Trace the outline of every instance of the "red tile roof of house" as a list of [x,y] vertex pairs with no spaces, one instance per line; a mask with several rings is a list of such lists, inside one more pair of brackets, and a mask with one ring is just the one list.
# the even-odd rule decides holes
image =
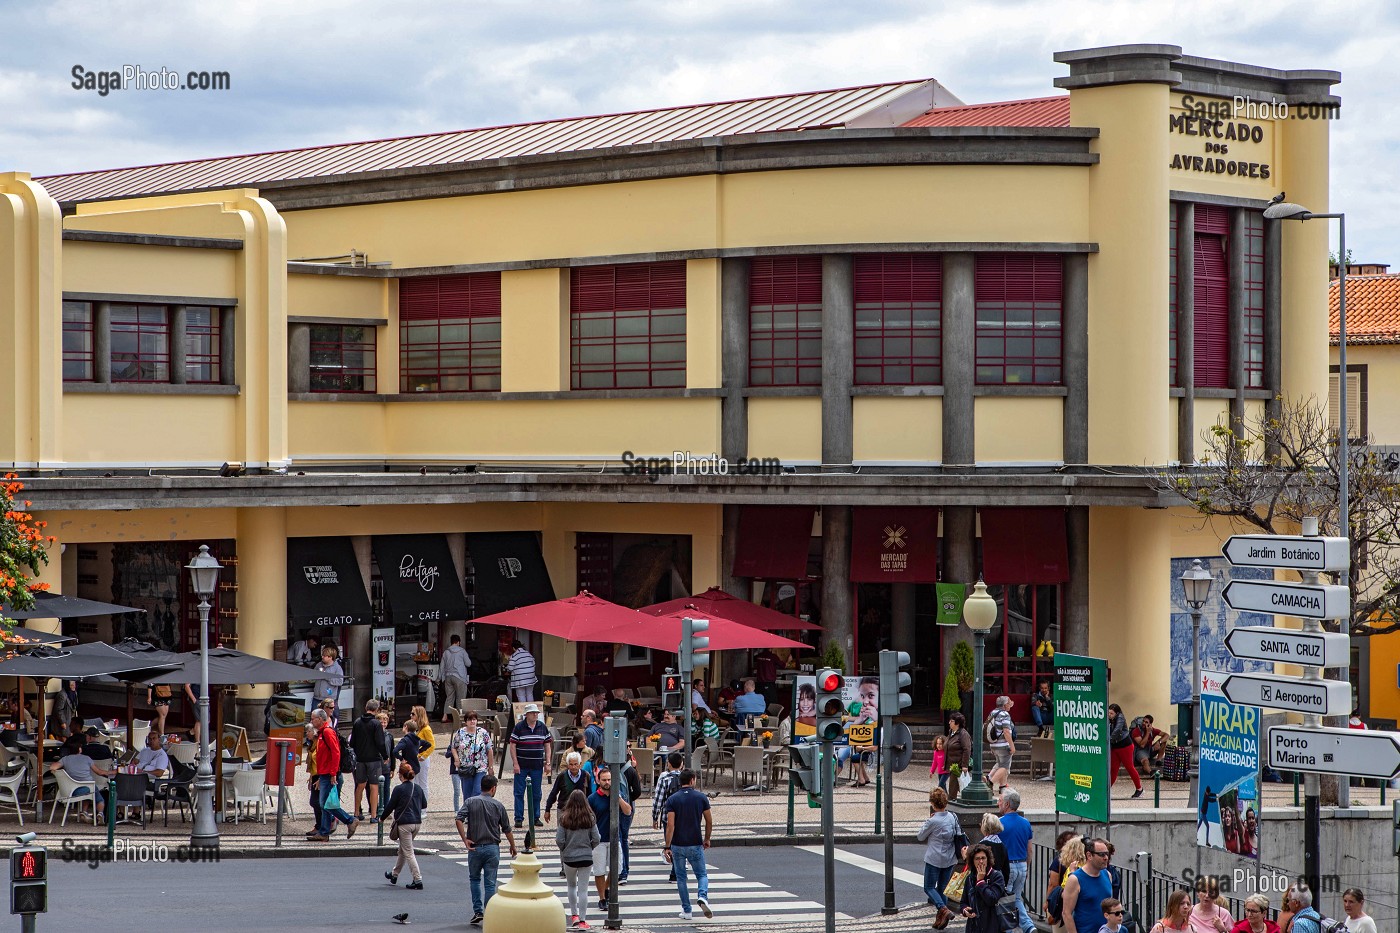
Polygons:
[[[1347,276],[1347,320],[1348,344],[1400,344],[1400,274],[1352,276]],[[1333,279],[1329,289],[1329,327],[1331,343],[1339,344],[1339,280]]]
[[1069,95],[1060,95],[1043,98],[934,108],[906,123],[905,126],[920,127],[1001,126],[1030,127],[1068,127],[1070,123]]

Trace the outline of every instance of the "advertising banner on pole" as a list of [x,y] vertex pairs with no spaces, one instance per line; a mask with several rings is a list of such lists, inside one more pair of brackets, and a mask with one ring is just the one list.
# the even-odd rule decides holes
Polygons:
[[395,653],[395,628],[374,628],[371,633],[373,650],[373,657],[371,671],[371,682],[373,697],[383,702],[393,700],[395,689],[396,660]]
[[[846,732],[837,743],[869,744],[879,721],[879,677],[846,674],[843,694],[846,719]],[[796,739],[804,739],[815,735],[816,715],[815,675],[798,675],[794,681],[796,715],[793,719],[792,735]]]
[[1213,671],[1202,671],[1200,761],[1201,808],[1197,815],[1197,842],[1200,846],[1222,850],[1253,859],[1258,859],[1261,809],[1258,788],[1260,744],[1260,711],[1258,707],[1233,704],[1225,698],[1221,686],[1229,674]]
[[1060,653],[1054,657],[1055,675],[1054,694],[1055,766],[1056,810],[1091,821],[1107,823],[1109,818],[1109,750],[1107,716],[1107,666],[1105,660]]

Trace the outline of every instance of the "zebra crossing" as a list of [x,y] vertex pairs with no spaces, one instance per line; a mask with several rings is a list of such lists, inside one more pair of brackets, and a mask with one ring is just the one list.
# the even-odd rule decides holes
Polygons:
[[[713,920],[704,918],[695,901],[695,878],[690,878],[693,921],[679,919],[680,903],[676,883],[668,881],[670,867],[660,852],[634,850],[631,854],[629,880],[619,888],[619,918],[638,924],[644,923],[648,928],[743,925],[752,927],[760,915],[766,922],[821,923],[824,917],[822,904],[722,869],[723,857],[713,858],[714,849],[706,853],[709,884],[709,902],[714,914]],[[543,865],[539,878],[566,904],[567,894],[557,853],[536,851],[535,855]],[[590,882],[589,925],[599,930],[607,914],[598,910],[596,895]],[[467,870],[467,852],[443,849],[438,856]],[[511,877],[507,859],[502,859],[499,881],[503,885]],[[850,919],[846,914],[837,912],[836,919]]]

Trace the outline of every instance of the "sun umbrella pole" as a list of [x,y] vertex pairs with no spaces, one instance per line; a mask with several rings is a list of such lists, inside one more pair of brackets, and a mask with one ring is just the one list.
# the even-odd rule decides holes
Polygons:
[[44,770],[44,758],[46,731],[46,725],[42,719],[44,694],[41,688],[36,687],[36,695],[39,700],[39,711],[41,715],[38,732],[35,738],[36,742],[36,807],[35,814],[36,822],[42,822],[44,782],[43,778]]
[[133,707],[132,684],[128,681],[126,684],[126,718],[127,722],[126,735],[126,742],[128,751],[133,751],[132,747],[134,740]]

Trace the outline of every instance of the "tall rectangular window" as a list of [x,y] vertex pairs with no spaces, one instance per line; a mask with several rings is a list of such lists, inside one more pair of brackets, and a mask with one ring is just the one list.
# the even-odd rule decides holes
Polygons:
[[859,385],[941,385],[941,258],[934,254],[858,254],[853,263],[854,295],[854,384]]
[[976,324],[975,379],[977,385],[1025,384],[1060,385],[1062,378],[1063,261],[1059,254],[986,254],[975,257],[975,312]]
[[186,379],[188,383],[205,384],[216,384],[220,382],[221,351],[220,312],[218,308],[205,306],[190,306],[185,309],[186,330],[185,334],[186,354]]
[[124,304],[112,303],[110,307],[111,376],[112,382],[170,382],[170,327],[166,308],[160,305]]
[[571,386],[576,389],[615,388],[684,387],[686,375],[686,270],[684,261],[576,268],[571,273]]
[[1199,204],[1195,206],[1194,249],[1194,386],[1210,388],[1229,388],[1229,279],[1228,266],[1229,208]]
[[1175,387],[1180,385],[1178,370],[1178,316],[1177,293],[1177,252],[1178,204],[1172,201],[1169,206],[1169,368],[1170,374],[1169,385]]
[[64,381],[79,382],[89,382],[94,380],[94,349],[93,308],[91,303],[78,301],[64,301],[62,311],[62,369]]
[[500,391],[501,342],[501,293],[499,272],[400,279],[400,391],[404,392]]
[[750,384],[756,386],[820,385],[822,375],[822,260],[820,256],[755,257],[751,262],[749,336]]
[[376,391],[376,331],[374,327],[359,325],[310,325],[310,391],[314,393],[372,393]]
[[1245,211],[1244,270],[1245,275],[1244,288],[1243,342],[1244,380],[1245,388],[1264,388],[1264,317],[1265,313],[1264,258],[1264,220],[1261,212]]

